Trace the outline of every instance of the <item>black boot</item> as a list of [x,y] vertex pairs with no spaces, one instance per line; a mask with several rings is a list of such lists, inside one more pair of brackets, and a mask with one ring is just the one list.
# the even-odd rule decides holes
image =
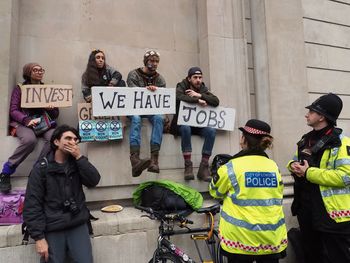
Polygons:
[[151,162],[151,160],[149,159],[140,159],[139,156],[139,151],[134,151],[130,153],[130,159],[132,167],[132,175],[133,177],[137,177],[140,176],[143,171],[148,168]]
[[0,175],[0,192],[4,193],[8,193],[11,189],[10,175],[2,173]]

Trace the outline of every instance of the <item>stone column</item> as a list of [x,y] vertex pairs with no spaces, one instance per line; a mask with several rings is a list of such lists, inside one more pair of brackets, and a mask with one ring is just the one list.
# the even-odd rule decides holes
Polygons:
[[15,82],[16,69],[17,53],[17,44],[18,12],[19,8],[18,5],[18,0],[2,0],[0,3],[0,20],[1,22],[0,33],[1,38],[0,45],[0,111],[2,114],[0,116],[0,136],[6,136],[8,129],[8,121],[9,101],[11,94],[12,87]]
[[237,127],[243,125],[250,116],[250,103],[249,92],[246,41],[244,34],[244,9],[243,0],[198,0],[199,51],[200,65],[204,73],[204,77],[205,81],[211,89],[220,99],[220,105],[227,107],[231,107],[236,109],[235,131],[223,133],[228,139],[217,141],[215,147],[222,152],[235,153],[238,149],[238,145],[239,135]]
[[305,54],[303,23],[302,0],[296,0],[275,1],[265,0],[252,0],[251,5],[252,29],[253,50],[254,58],[254,74],[256,93],[256,107],[257,117],[270,122],[272,126],[272,132],[274,139],[273,158],[279,165],[282,172],[286,172],[285,166],[288,161],[294,154],[296,147],[296,143],[306,129],[304,116],[305,112],[305,107],[308,102],[308,95]]

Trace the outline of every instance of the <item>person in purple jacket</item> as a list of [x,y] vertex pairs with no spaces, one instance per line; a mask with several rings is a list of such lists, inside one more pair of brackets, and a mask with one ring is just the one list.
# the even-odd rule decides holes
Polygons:
[[[42,137],[44,139],[45,143],[39,157],[39,159],[45,155],[50,150],[50,139],[55,127],[53,127],[37,137],[32,128],[38,124],[38,116],[42,115],[45,111],[50,117],[52,121],[57,118],[59,114],[59,109],[51,106],[47,108],[21,108],[21,85],[16,85],[12,92],[10,104],[10,131],[11,135],[18,137],[20,142],[19,145],[14,152],[3,165],[2,171],[0,175],[0,191],[5,193],[11,190],[10,176],[14,173],[16,169],[34,149],[38,141],[38,137]],[[29,63],[24,65],[23,70],[23,76],[24,80],[23,85],[30,84],[34,85],[39,84],[43,84],[42,80],[45,70],[37,63]]]

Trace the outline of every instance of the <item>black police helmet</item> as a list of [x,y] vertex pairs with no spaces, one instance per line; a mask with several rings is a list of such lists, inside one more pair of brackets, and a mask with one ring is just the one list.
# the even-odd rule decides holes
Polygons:
[[316,112],[322,115],[332,124],[336,125],[336,121],[342,109],[343,105],[343,103],[340,97],[335,94],[331,93],[328,93],[328,94],[321,96],[310,105],[306,107],[308,109]]

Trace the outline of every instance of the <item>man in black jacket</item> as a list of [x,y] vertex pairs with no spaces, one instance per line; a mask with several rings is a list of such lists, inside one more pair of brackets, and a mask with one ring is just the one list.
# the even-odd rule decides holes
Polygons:
[[100,175],[96,168],[81,153],[78,145],[80,138],[77,130],[66,125],[62,125],[55,130],[50,141],[51,145],[51,152],[33,167],[28,181],[23,214],[24,220],[30,235],[36,241],[36,250],[40,255],[42,261],[53,263],[59,262],[63,262],[68,250],[74,262],[86,263],[93,262],[91,245],[87,223],[89,219],[89,211],[85,203],[85,197],[82,186],[93,187],[97,185],[100,179]]
[[341,129],[336,127],[336,122],[343,106],[341,98],[335,94],[330,93],[320,97],[310,105],[306,107],[309,111],[305,115],[307,125],[313,129],[303,136],[297,144],[297,153],[287,166],[295,179],[294,188],[294,200],[292,206],[292,213],[297,216],[301,232],[301,244],[305,258],[305,262],[310,263],[324,262],[329,263],[350,263],[350,191],[350,139],[343,133]]
[[178,83],[176,89],[176,114],[173,119],[171,125],[171,132],[172,134],[181,136],[181,146],[185,164],[184,177],[185,180],[194,180],[193,169],[193,165],[191,159],[192,148],[191,143],[191,134],[199,135],[204,138],[204,142],[202,150],[202,157],[198,171],[197,178],[204,181],[210,182],[211,178],[209,170],[209,159],[211,155],[213,146],[215,141],[216,132],[215,128],[207,127],[202,128],[183,125],[178,126],[177,121],[180,103],[182,101],[197,104],[204,107],[208,105],[215,107],[219,105],[219,101],[218,97],[211,93],[202,80],[202,70],[198,67],[193,67],[189,69],[187,77],[183,81]]

